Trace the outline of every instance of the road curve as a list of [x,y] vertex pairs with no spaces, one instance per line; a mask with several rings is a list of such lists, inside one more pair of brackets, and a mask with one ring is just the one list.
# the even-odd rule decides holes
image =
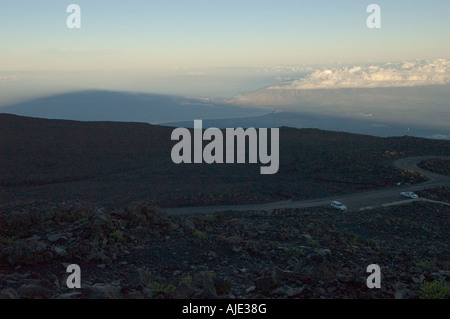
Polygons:
[[450,177],[427,171],[418,167],[417,164],[424,160],[434,158],[439,158],[445,160],[450,160],[450,156],[420,156],[399,159],[394,162],[394,166],[402,170],[410,170],[423,173],[430,179],[422,184],[393,187],[383,189],[324,198],[296,201],[283,201],[260,204],[234,205],[193,207],[167,208],[163,210],[169,215],[183,215],[204,214],[231,211],[237,212],[254,211],[268,211],[276,209],[294,208],[306,208],[326,206],[328,207],[333,200],[342,201],[350,210],[360,210],[369,209],[382,206],[390,203],[402,201],[402,197],[398,194],[405,191],[416,191],[435,188],[443,186],[450,186]]

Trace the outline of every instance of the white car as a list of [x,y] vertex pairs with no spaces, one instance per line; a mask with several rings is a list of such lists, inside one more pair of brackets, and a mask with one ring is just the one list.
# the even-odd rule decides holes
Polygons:
[[346,211],[347,209],[347,207],[340,202],[336,201],[334,201],[331,203],[331,207],[342,211]]
[[401,195],[407,198],[414,199],[418,199],[419,197],[418,195],[413,192],[402,192]]

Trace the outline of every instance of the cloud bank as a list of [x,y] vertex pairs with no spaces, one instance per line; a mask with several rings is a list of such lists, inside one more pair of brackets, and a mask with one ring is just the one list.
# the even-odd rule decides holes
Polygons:
[[19,81],[19,78],[16,76],[6,75],[8,76],[0,76],[0,83],[9,82],[15,82]]
[[351,66],[340,68],[326,69],[316,70],[307,76],[301,79],[286,82],[269,87],[268,89],[280,89],[287,90],[291,89],[295,90],[357,88],[401,87],[408,87],[430,85],[442,85],[450,83],[450,60],[442,59],[435,59],[433,60],[419,60],[396,63],[388,63],[381,65],[359,66]]

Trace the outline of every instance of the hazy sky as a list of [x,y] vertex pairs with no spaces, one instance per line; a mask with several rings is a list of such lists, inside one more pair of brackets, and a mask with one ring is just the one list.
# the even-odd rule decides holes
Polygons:
[[[144,87],[151,91],[152,82],[156,90],[164,90],[164,84],[170,86],[171,77],[178,77],[178,82],[168,90],[176,91],[181,85],[180,76],[196,78],[210,74],[212,70],[223,69],[215,75],[219,78],[226,69],[329,63],[379,62],[431,58],[450,58],[450,0],[385,0],[381,1],[343,0],[310,1],[292,0],[174,0],[170,1],[138,0],[70,0],[0,0],[0,95],[0,103],[8,97],[4,94],[23,90],[40,92],[51,86],[63,89],[89,87],[110,88],[128,88],[135,85],[142,91]],[[380,4],[382,11],[382,29],[367,29],[367,6],[372,3]],[[71,2],[81,6],[81,29],[68,29],[66,8]],[[203,83],[216,83],[211,78]]]

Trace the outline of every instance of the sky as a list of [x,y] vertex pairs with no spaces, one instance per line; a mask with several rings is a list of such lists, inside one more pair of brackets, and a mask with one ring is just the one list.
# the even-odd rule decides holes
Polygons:
[[[263,85],[269,85],[281,66],[298,66],[403,61],[418,59],[450,58],[450,1],[446,0],[382,0],[325,0],[319,1],[283,0],[174,0],[170,1],[140,0],[70,0],[0,0],[0,106],[22,97],[43,94],[52,90],[71,90],[87,88],[103,88],[188,94],[205,95],[231,95]],[[381,8],[382,29],[368,29],[366,6],[376,2]],[[73,2],[81,7],[81,29],[68,29],[66,7]],[[261,70],[269,71],[271,77],[261,77]]]

